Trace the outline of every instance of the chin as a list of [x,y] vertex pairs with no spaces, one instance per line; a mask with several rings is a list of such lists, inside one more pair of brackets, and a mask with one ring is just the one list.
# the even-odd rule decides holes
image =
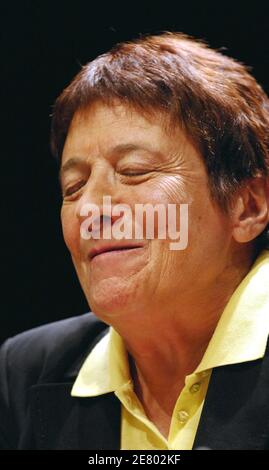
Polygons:
[[125,311],[130,311],[132,306],[134,305],[134,291],[129,285],[117,282],[117,278],[110,278],[98,283],[99,285],[91,286],[86,296],[89,304],[93,312],[103,321],[108,322],[109,319],[121,314]]

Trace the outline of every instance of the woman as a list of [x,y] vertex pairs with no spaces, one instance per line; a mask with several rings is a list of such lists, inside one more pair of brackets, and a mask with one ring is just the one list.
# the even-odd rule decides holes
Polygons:
[[[82,287],[93,314],[39,328],[7,342],[2,349],[3,373],[8,369],[9,381],[24,383],[17,399],[10,397],[7,391],[8,378],[3,378],[1,406],[5,424],[2,435],[3,448],[190,449],[203,445],[212,448],[266,448],[268,439],[267,424],[266,377],[262,378],[268,360],[265,354],[269,325],[265,313],[269,301],[266,279],[269,268],[269,257],[266,243],[268,231],[268,98],[243,65],[182,34],[166,33],[119,45],[84,67],[56,101],[52,125],[52,148],[59,161],[63,201],[61,213],[63,233]],[[142,237],[116,238],[113,228],[123,221],[121,212],[113,213],[114,206],[128,207],[129,223],[134,221],[137,204],[153,207],[186,204],[188,208],[188,242],[183,250],[171,250],[170,238],[158,235],[159,219],[153,218],[153,236],[148,238],[145,229]],[[88,203],[99,209],[98,223],[92,218],[87,230],[90,234],[99,227],[100,237],[83,237],[81,229],[89,215]],[[254,420],[248,419],[254,404],[265,411]],[[104,197],[110,197],[112,212],[103,205]],[[111,237],[104,236],[108,224],[112,231]],[[36,358],[29,363],[29,355],[34,349]],[[166,217],[165,224],[169,230],[170,219]],[[241,390],[243,383],[249,384],[247,390]],[[8,367],[7,356],[13,360]],[[26,397],[31,387],[31,399]]]

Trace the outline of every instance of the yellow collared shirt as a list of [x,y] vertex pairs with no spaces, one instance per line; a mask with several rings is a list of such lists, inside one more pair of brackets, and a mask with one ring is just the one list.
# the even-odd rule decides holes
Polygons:
[[121,336],[111,326],[108,332],[93,349],[84,363],[73,386],[71,395],[82,397],[96,396],[114,391],[121,403],[121,449],[143,450],[152,449],[161,449],[188,450],[192,449],[207,391],[212,369],[221,366],[255,360],[264,357],[269,330],[269,251],[264,250],[259,256],[249,272],[232,295],[224,310],[204,355],[199,365],[194,372],[185,378],[185,385],[178,398],[173,411],[168,438],[164,437],[153,423],[147,418],[142,405],[135,393],[129,369],[128,354]]

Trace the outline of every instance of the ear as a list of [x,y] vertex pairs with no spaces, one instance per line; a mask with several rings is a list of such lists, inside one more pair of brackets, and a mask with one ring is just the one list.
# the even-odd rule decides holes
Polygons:
[[232,234],[235,240],[240,243],[245,243],[254,240],[265,228],[269,222],[269,179],[261,176],[258,176],[247,181],[245,185],[241,187],[235,197],[231,214],[233,227]]

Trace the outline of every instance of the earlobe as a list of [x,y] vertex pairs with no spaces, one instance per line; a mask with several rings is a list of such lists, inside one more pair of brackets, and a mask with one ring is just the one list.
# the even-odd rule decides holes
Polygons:
[[269,222],[269,209],[268,182],[265,178],[257,177],[251,180],[243,187],[239,191],[234,202],[231,213],[233,228],[232,234],[235,240],[239,243],[246,243],[255,239],[265,228]]

